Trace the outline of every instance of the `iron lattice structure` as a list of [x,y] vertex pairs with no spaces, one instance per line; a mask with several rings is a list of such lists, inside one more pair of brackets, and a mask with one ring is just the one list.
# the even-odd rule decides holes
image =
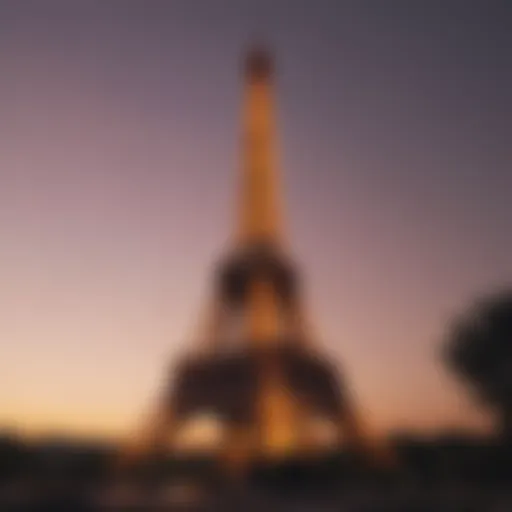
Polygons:
[[232,249],[217,267],[214,284],[214,297],[206,330],[202,335],[196,350],[187,355],[173,370],[174,378],[160,402],[157,417],[152,422],[145,450],[166,451],[181,458],[208,457],[224,462],[228,467],[245,468],[258,464],[336,452],[344,442],[353,445],[361,442],[363,436],[346,386],[338,369],[333,366],[312,339],[302,304],[299,275],[285,245],[276,156],[273,93],[273,62],[270,53],[256,48],[246,55],[244,74],[244,97],[241,183],[236,227]]

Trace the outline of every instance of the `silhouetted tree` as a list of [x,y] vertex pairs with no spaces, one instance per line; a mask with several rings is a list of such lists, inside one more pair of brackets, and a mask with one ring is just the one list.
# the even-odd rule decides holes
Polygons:
[[477,302],[464,314],[457,318],[449,332],[444,348],[444,355],[449,367],[467,383],[482,403],[498,415],[503,433],[508,441],[512,441],[512,289],[489,296]]
[[8,434],[0,434],[0,481],[11,478],[26,468],[28,457],[28,448],[17,438]]

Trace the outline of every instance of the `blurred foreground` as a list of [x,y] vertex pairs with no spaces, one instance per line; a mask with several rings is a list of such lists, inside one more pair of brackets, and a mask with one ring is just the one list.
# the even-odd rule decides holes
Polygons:
[[27,444],[11,435],[0,438],[0,511],[30,510],[68,511],[133,510],[227,510],[345,510],[350,511],[385,510],[512,511],[512,446],[479,438],[455,436],[433,439],[397,437],[391,441],[399,457],[399,465],[392,471],[369,471],[345,454],[339,454],[321,467],[314,468],[296,467],[281,468],[254,475],[243,483],[229,485],[220,479],[218,471],[204,463],[181,465],[168,461],[156,467],[120,477],[112,472],[112,463],[117,447],[99,444],[54,440]]

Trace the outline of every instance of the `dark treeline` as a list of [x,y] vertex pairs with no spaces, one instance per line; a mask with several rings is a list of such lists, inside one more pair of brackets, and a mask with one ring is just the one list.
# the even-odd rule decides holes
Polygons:
[[116,450],[115,446],[104,443],[87,442],[64,439],[56,439],[36,441],[27,441],[13,434],[0,434],[0,481],[4,482],[14,479],[21,478],[38,479],[59,473],[69,478],[92,480],[104,478],[107,474]]
[[[501,485],[512,480],[512,445],[499,439],[490,439],[454,433],[435,438],[429,438],[404,434],[396,435],[389,440],[397,459],[397,464],[389,474],[394,478],[427,485],[448,482],[468,483],[485,486],[496,484]],[[59,440],[27,442],[13,435],[1,435],[0,440],[0,483],[23,479],[38,480],[56,476],[92,483],[100,483],[111,478],[117,451],[115,446],[106,444]],[[340,475],[351,465],[343,454],[333,458],[330,466]],[[172,460],[164,466],[172,473]]]

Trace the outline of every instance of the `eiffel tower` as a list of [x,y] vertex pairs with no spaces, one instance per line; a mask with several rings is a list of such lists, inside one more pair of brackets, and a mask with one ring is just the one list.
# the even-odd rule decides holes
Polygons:
[[178,362],[173,371],[174,380],[163,393],[156,417],[150,422],[150,433],[146,438],[145,450],[170,453],[173,457],[186,459],[207,458],[217,461],[222,467],[239,472],[258,465],[270,465],[292,460],[323,457],[338,452],[343,446],[362,447],[364,437],[350,395],[339,371],[316,344],[309,331],[301,296],[299,275],[285,244],[283,222],[276,170],[273,93],[272,81],[274,73],[272,55],[258,47],[246,54],[244,73],[245,86],[242,150],[242,174],[238,217],[231,250],[218,266],[214,282],[213,299],[206,327],[195,348]]

